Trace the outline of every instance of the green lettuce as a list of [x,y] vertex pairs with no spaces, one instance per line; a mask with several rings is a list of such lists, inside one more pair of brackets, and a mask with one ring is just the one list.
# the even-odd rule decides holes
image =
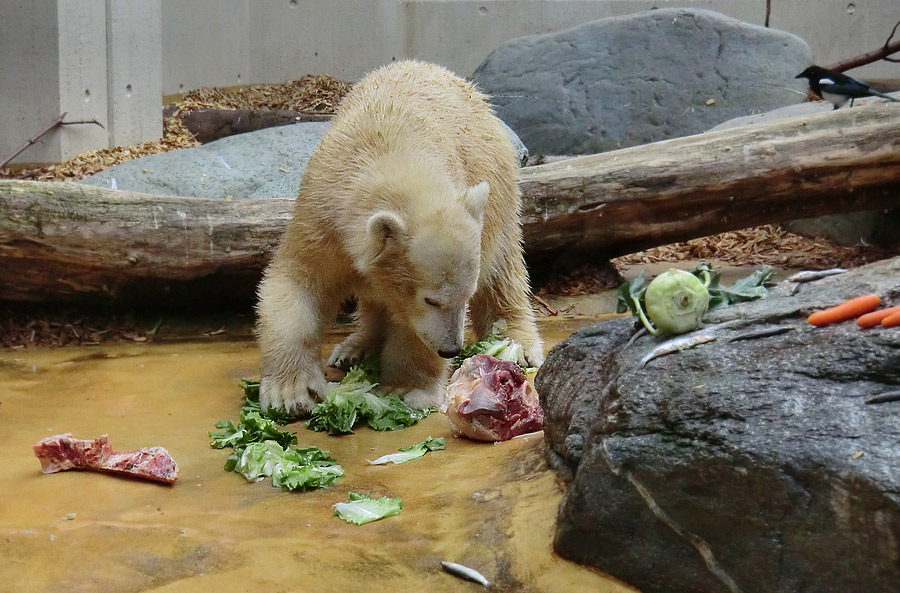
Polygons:
[[430,436],[426,440],[410,446],[399,449],[398,453],[384,455],[373,461],[369,461],[369,464],[376,465],[391,463],[397,464],[404,463],[423,457],[427,452],[444,449],[446,437],[434,438]]
[[494,323],[486,336],[481,340],[464,347],[460,354],[452,360],[451,366],[454,370],[461,366],[466,359],[479,354],[489,355],[500,360],[511,361],[526,369],[528,368],[525,360],[523,347],[511,339],[503,337],[507,330],[506,322],[501,320]]
[[230,420],[222,420],[215,425],[222,432],[209,432],[211,447],[220,449],[230,446],[233,450],[225,462],[225,470],[240,473],[249,481],[258,481],[271,476],[273,486],[292,491],[327,487],[343,476],[344,471],[328,453],[315,447],[301,448],[291,448],[298,443],[295,432],[278,430],[276,417],[283,421],[291,421],[287,415],[261,414],[258,398],[258,382],[245,380],[242,385],[245,391],[245,397],[238,424]]
[[328,487],[344,475],[344,471],[327,452],[314,447],[302,448],[285,448],[275,441],[265,441],[250,444],[230,456],[226,464],[226,470],[240,473],[250,482],[262,481],[266,476],[272,478],[272,485],[287,490],[305,490]]
[[401,399],[394,395],[379,396],[373,392],[377,384],[371,370],[361,366],[354,366],[348,372],[339,385],[328,392],[323,400],[313,410],[310,417],[306,422],[307,427],[315,431],[326,431],[332,435],[350,434],[358,424],[364,422],[373,430],[397,430],[411,426],[434,411],[433,407],[421,410],[409,406]]
[[252,443],[267,441],[275,441],[285,448],[297,443],[297,436],[294,432],[278,430],[274,421],[267,418],[263,418],[257,410],[242,408],[238,425],[230,420],[221,420],[215,426],[223,432],[209,432],[212,447],[218,449],[229,447],[236,449],[242,448]]
[[401,498],[392,498],[385,496],[374,500],[368,493],[361,494],[349,492],[350,500],[346,502],[340,502],[333,505],[336,515],[347,522],[360,525],[398,514],[402,509],[403,503]]

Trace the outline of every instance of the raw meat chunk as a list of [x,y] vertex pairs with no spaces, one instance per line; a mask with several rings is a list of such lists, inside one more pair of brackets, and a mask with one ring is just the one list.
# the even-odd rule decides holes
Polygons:
[[121,473],[136,477],[172,484],[180,476],[177,464],[164,447],[147,447],[127,452],[113,452],[107,434],[95,440],[75,439],[70,432],[44,438],[33,446],[34,453],[41,462],[43,473],[48,474],[70,469],[83,469]]
[[455,433],[480,441],[503,441],[519,435],[542,430],[544,417],[537,394],[526,378],[524,371],[515,363],[480,354],[467,358],[451,378],[446,400],[441,410],[448,416]]

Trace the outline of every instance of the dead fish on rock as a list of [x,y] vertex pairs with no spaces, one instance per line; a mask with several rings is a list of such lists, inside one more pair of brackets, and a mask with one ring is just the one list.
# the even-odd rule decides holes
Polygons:
[[800,284],[816,281],[825,278],[841,274],[847,271],[845,268],[831,268],[833,269],[814,271],[801,271],[794,274],[787,278],[787,282],[792,283],[792,287],[789,293],[790,297],[797,293]]
[[490,582],[480,573],[473,569],[457,563],[446,561],[442,561],[441,564],[445,571],[454,576],[478,583],[486,587],[490,586]]
[[643,367],[649,362],[656,358],[695,347],[699,345],[717,340],[717,337],[707,332],[679,337],[668,341],[656,347],[641,359],[639,366]]
[[841,268],[833,268],[833,269],[814,271],[801,271],[794,274],[786,279],[790,282],[801,283],[816,281],[828,277],[841,274],[848,270]]

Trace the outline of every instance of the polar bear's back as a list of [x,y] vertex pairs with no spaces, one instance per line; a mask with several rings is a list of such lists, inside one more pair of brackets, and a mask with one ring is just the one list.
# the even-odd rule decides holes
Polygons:
[[[406,59],[372,72],[357,83],[341,103],[329,134],[323,139],[323,143],[334,145],[347,160],[359,150],[365,150],[358,145],[367,135],[376,134],[389,138],[383,145],[394,150],[402,143],[417,143],[419,152],[442,158],[449,172],[457,176],[460,189],[487,180],[497,191],[497,197],[513,195],[518,199],[515,183],[518,168],[514,150],[505,127],[495,115],[486,95],[482,94],[472,84],[440,66]],[[507,209],[518,206],[508,202],[502,206]]]

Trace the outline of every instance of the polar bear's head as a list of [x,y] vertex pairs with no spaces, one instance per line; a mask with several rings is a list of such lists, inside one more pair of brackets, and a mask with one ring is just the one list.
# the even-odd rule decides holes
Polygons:
[[427,347],[443,357],[452,358],[462,351],[467,303],[475,293],[479,277],[484,210],[489,190],[488,184],[483,182],[461,192],[455,199],[425,212],[408,213],[404,216],[392,211],[377,211],[368,220],[367,229],[373,264],[368,273],[369,282],[376,292],[375,296],[395,322],[407,324]]

